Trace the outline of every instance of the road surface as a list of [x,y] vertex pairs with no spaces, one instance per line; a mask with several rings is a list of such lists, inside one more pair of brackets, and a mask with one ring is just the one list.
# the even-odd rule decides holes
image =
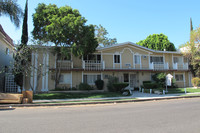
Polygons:
[[0,110],[0,133],[200,133],[200,98],[195,98],[193,99],[183,99],[175,100],[157,101],[145,102],[131,103],[115,104],[101,105],[79,106],[64,107],[26,108],[17,108],[13,110]]

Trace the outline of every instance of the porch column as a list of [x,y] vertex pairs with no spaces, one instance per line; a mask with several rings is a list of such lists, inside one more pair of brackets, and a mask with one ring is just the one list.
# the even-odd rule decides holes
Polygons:
[[38,54],[36,50],[35,57],[35,66],[34,70],[35,68],[34,79],[34,87],[33,91],[35,92],[36,91],[37,83],[37,76],[38,62]]

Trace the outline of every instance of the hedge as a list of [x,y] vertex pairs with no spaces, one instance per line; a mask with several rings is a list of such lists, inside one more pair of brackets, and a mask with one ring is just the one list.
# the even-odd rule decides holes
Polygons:
[[113,85],[115,89],[116,92],[122,92],[122,89],[128,86],[130,84],[126,83],[114,83]]

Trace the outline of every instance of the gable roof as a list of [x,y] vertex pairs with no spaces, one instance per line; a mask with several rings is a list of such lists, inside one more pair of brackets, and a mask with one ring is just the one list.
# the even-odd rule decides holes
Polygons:
[[141,46],[131,42],[123,42],[125,43],[121,43],[113,45],[106,47],[101,47],[97,48],[97,50],[102,51],[109,49],[111,49],[115,48],[119,46],[127,45],[128,44],[139,48],[150,52],[161,53],[168,53],[181,54],[181,52],[179,51],[159,51],[150,49],[143,46]]
[[13,41],[7,34],[3,29],[2,25],[0,23],[0,32],[5,36],[5,40],[11,44],[13,46],[14,46]]

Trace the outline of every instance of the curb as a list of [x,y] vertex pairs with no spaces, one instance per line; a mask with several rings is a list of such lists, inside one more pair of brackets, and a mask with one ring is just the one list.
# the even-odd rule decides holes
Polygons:
[[39,104],[6,104],[0,105],[0,109],[3,108],[19,107],[43,107],[58,106],[65,106],[80,105],[85,105],[100,104],[112,104],[121,103],[136,102],[152,101],[166,100],[177,99],[193,98],[200,98],[200,96],[180,96],[176,97],[171,97],[159,98],[143,99],[126,100],[122,101],[105,101],[89,102],[84,102],[68,103],[53,103],[47,104],[49,103]]

